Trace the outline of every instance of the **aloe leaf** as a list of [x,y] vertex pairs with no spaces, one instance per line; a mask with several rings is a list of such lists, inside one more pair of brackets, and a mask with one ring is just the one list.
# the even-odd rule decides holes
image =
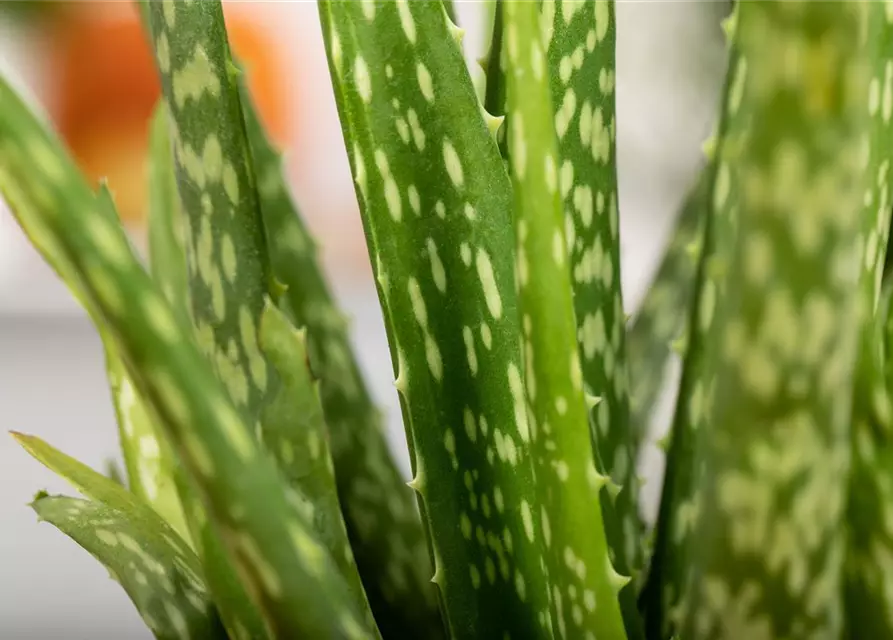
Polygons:
[[[691,579],[686,588],[679,635],[685,638],[838,637],[842,630],[842,569],[845,551],[844,513],[850,456],[851,396],[860,325],[858,281],[862,254],[863,145],[870,132],[868,101],[870,51],[860,36],[869,16],[867,3],[764,2],[738,4],[736,45],[747,70],[742,86],[731,83],[726,111],[733,114],[720,146],[712,202],[721,211],[732,188],[737,189],[737,228],[717,229],[714,267],[724,273],[724,288],[709,305],[702,294],[698,317],[708,327],[704,383],[692,393],[701,396],[709,430],[698,433],[695,464],[704,464],[699,497],[693,507],[694,531],[691,541]],[[780,61],[796,59],[794,73],[780,73]]]
[[101,561],[121,584],[151,630],[159,638],[182,638],[188,633],[190,637],[226,638],[204,583],[198,559],[185,542],[160,516],[126,489],[34,436],[12,433],[26,451],[51,470],[63,477],[90,500],[39,495],[32,505],[40,518],[51,523]]
[[191,325],[189,283],[185,244],[183,215],[176,178],[167,105],[160,100],[154,110],[150,124],[148,177],[149,191],[148,238],[149,258],[151,273],[170,305],[180,317],[185,326]]
[[156,510],[186,541],[191,540],[174,478],[175,459],[166,442],[156,431],[151,419],[124,366],[116,354],[111,339],[105,339],[106,351],[106,367],[119,428],[119,433],[127,471],[130,490]]
[[290,483],[297,488],[321,541],[325,545],[347,583],[358,607],[364,612],[368,629],[376,637],[380,637],[368,603],[349,542],[335,483],[335,471],[328,445],[328,436],[318,389],[310,374],[306,344],[306,330],[297,331],[277,308],[268,302],[261,320],[259,337],[260,347],[283,381],[280,393],[265,410],[263,438],[268,450],[273,452]]
[[546,583],[541,561],[543,537],[539,522],[521,375],[520,333],[515,299],[510,183],[453,34],[454,29],[438,2],[358,3],[323,1],[319,4],[329,66],[384,315],[413,464],[414,480],[434,557],[434,581],[440,590],[452,638],[550,637]]
[[639,310],[631,320],[627,332],[627,356],[630,384],[630,426],[638,450],[647,436],[652,413],[665,376],[667,364],[675,346],[683,348],[680,356],[684,358],[687,347],[687,335],[695,290],[696,275],[703,249],[707,201],[712,173],[709,164],[701,173],[696,185],[687,195],[679,213],[667,248]]
[[852,462],[847,513],[849,536],[846,565],[845,599],[848,637],[883,637],[893,634],[893,596],[884,587],[893,554],[893,523],[888,517],[893,477],[893,447],[891,443],[891,413],[890,386],[885,374],[889,354],[885,351],[883,326],[887,315],[881,288],[886,258],[891,205],[890,172],[890,145],[893,139],[890,123],[893,112],[893,23],[887,20],[883,6],[871,4],[869,12],[867,36],[872,53],[871,78],[866,99],[871,119],[870,134],[871,144],[868,161],[862,211],[863,236],[865,241],[860,287],[862,326],[853,408]]
[[[156,430],[143,402],[138,396],[128,374],[115,349],[114,341],[107,330],[99,328],[105,352],[107,376],[117,421],[120,441],[128,475],[130,490],[156,510],[187,542],[191,540],[174,479],[174,471],[176,464],[167,444]],[[109,220],[119,219],[111,192],[103,180],[97,197],[99,206],[105,210]]]
[[[142,398],[119,355],[110,331],[100,329],[106,353],[107,371],[118,421],[120,441],[136,493],[150,504],[171,523],[184,538],[194,545],[200,555],[215,601],[228,603],[222,610],[223,621],[229,631],[237,637],[265,637],[263,622],[240,582],[236,570],[228,559],[219,537],[211,528],[201,503],[176,462],[168,444],[155,424],[161,418],[154,417],[152,407]],[[179,210],[169,207],[177,202],[157,203],[158,199],[175,195],[158,189],[157,181],[163,178],[164,166],[171,172],[173,168],[170,160],[153,161],[150,157],[150,201],[150,214],[159,215],[158,208],[165,208],[169,218],[160,224],[175,224]],[[155,242],[154,257],[167,266],[162,267],[170,277],[176,277],[172,270],[186,260],[174,238],[164,238],[155,233],[149,242]],[[118,219],[111,193],[101,188],[98,202],[111,221]],[[188,321],[186,299],[172,301],[172,310],[180,309],[179,319],[185,328],[191,327]],[[159,241],[167,243],[161,252],[158,246]],[[164,149],[152,149],[164,154]],[[159,225],[157,218],[152,224]]]
[[149,19],[163,94],[169,111],[177,184],[182,208],[192,317],[199,343],[249,424],[256,425],[267,394],[275,394],[276,378],[257,347],[257,329],[265,297],[271,286],[268,255],[237,85],[238,72],[230,55],[220,1],[191,3],[175,2],[150,3]]
[[[607,479],[597,472],[592,445],[581,363],[577,345],[570,260],[565,240],[565,216],[558,182],[559,148],[555,133],[546,54],[540,28],[540,14],[536,3],[507,2],[504,6],[508,120],[511,127],[509,145],[517,238],[518,308],[523,321],[526,389],[530,410],[529,433],[521,436],[530,440],[538,489],[548,574],[553,590],[552,618],[559,637],[578,637],[588,630],[597,637],[626,638],[617,595],[626,582],[615,571],[610,561],[599,502],[600,491]],[[564,598],[570,592],[578,593],[579,602]]]
[[190,479],[227,553],[274,635],[289,637],[365,637],[359,617],[324,547],[315,538],[310,524],[293,503],[273,460],[260,450],[248,427],[194,344],[191,332],[185,331],[131,251],[121,228],[109,222],[70,160],[5,83],[0,83],[0,158],[0,187],[5,195],[11,192],[14,212],[23,228],[41,231],[52,246],[60,250],[115,339],[115,345],[142,398],[146,398]]
[[282,171],[282,158],[269,141],[243,84],[242,99],[248,137],[258,183],[258,191],[274,275],[285,287],[281,301],[298,326],[307,327],[307,346],[312,370],[319,379],[320,393],[335,467],[339,498],[359,571],[380,630],[385,637],[398,637],[404,633],[419,638],[436,635],[443,626],[437,606],[435,587],[429,581],[432,572],[425,541],[413,495],[405,485],[388,448],[380,418],[365,383],[348,338],[347,325],[334,302],[317,257],[317,249],[290,196]]
[[173,545],[156,529],[147,528],[143,522],[135,522],[130,515],[96,502],[65,497],[45,496],[35,500],[32,506],[40,519],[50,523],[85,549],[107,568],[112,578],[121,584],[149,629],[159,640],[180,640],[184,638],[227,638],[200,576],[200,568],[194,555]]
[[[629,399],[625,349],[625,320],[620,282],[619,241],[615,140],[615,42],[614,3],[606,0],[587,0],[583,2],[546,2],[542,4],[541,31],[548,48],[548,65],[553,111],[553,129],[557,135],[558,153],[553,170],[563,209],[564,233],[570,267],[576,327],[584,385],[588,393],[601,398],[590,415],[599,471],[610,476],[614,486],[599,496],[614,568],[628,577],[642,568],[641,523],[637,510],[638,486],[629,417]],[[626,622],[632,635],[640,635],[634,581],[621,594]]]
[[[682,371],[674,414],[666,440],[666,465],[652,553],[646,583],[639,598],[648,637],[666,638],[676,631],[686,586],[690,579],[692,542],[696,524],[695,514],[703,485],[703,464],[698,462],[697,445],[700,432],[708,433],[711,426],[704,398],[713,383],[712,371],[707,368],[707,346],[718,298],[725,292],[729,253],[733,252],[738,213],[738,185],[728,179],[728,164],[719,173],[717,152],[732,158],[741,135],[733,136],[733,131],[747,130],[752,113],[740,108],[740,94],[747,79],[747,63],[734,43],[737,14],[734,9],[723,24],[730,53],[717,133],[708,150],[708,164],[702,173],[695,191],[688,198],[688,221],[680,219],[680,232],[691,234],[668,251],[664,266],[668,275],[673,272],[681,276],[675,286],[682,299],[672,301],[668,293],[663,311],[672,315],[672,324],[682,324],[671,345],[682,357]],[[687,285],[683,279],[687,269],[694,271]],[[651,329],[657,334],[664,330],[655,324]],[[671,307],[686,303],[689,308]],[[655,302],[654,317],[660,312]]]

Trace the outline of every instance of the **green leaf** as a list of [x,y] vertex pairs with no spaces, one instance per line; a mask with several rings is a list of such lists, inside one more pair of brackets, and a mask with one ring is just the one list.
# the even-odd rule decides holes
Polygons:
[[320,394],[329,434],[338,493],[356,561],[380,630],[385,637],[398,637],[404,633],[420,639],[438,634],[444,628],[437,607],[435,587],[429,581],[432,571],[414,497],[404,483],[387,446],[382,425],[349,342],[347,324],[335,304],[317,258],[317,248],[297,210],[283,176],[281,155],[274,149],[263,130],[249,96],[242,83],[242,101],[272,265],[276,280],[285,285],[282,302],[297,325],[307,328],[307,348],[312,370],[319,379]]
[[307,511],[308,520],[312,521],[321,541],[326,547],[349,587],[357,607],[364,612],[369,632],[380,638],[357,568],[348,538],[335,483],[335,472],[328,445],[328,437],[317,385],[312,380],[308,364],[305,330],[297,331],[277,308],[268,302],[261,320],[259,337],[261,349],[276,370],[282,381],[280,392],[263,413],[263,438],[268,450],[272,452],[291,485],[297,489]]
[[[167,108],[163,101],[156,106],[150,128],[149,187],[149,255],[152,275],[177,318],[184,328],[191,332],[192,326],[189,285],[184,234],[184,218],[177,186]],[[187,523],[203,563],[216,601],[228,603],[223,614],[225,624],[231,635],[238,637],[267,637],[259,612],[252,604],[231,562],[227,559],[223,544],[212,528],[200,501],[180,470],[173,475],[182,502],[186,507]]]
[[540,562],[543,551],[521,381],[520,330],[515,299],[510,181],[484,118],[450,23],[438,2],[362,3],[324,1],[319,5],[331,76],[385,319],[410,448],[414,479],[435,560],[434,582],[439,586],[451,635],[457,638],[550,637],[546,578]]
[[114,350],[112,339],[104,338],[106,352],[106,367],[119,429],[119,435],[127,471],[130,490],[152,507],[188,542],[190,537],[174,478],[176,462],[166,442],[156,430],[143,402],[139,397],[126,369]]
[[[602,399],[590,416],[598,470],[612,479],[612,492],[602,491],[600,501],[613,566],[622,574],[632,576],[643,566],[642,525],[638,515],[638,484],[629,414],[628,374],[626,365],[625,320],[621,290],[615,140],[615,34],[614,3],[607,0],[586,0],[582,2],[543,2],[540,28],[546,45],[553,114],[552,127],[557,135],[558,154],[551,169],[562,207],[562,229],[568,260],[583,381],[586,392]],[[626,626],[633,637],[641,635],[639,615],[635,606],[635,580],[621,594]]]
[[860,353],[856,372],[852,427],[852,462],[847,510],[849,537],[846,565],[845,599],[848,637],[883,637],[893,634],[893,595],[883,586],[889,578],[888,566],[893,555],[893,522],[888,515],[893,504],[893,443],[891,439],[891,384],[885,373],[889,359],[885,351],[883,326],[888,314],[881,290],[886,259],[891,205],[890,173],[893,107],[890,93],[893,89],[893,21],[888,20],[883,6],[871,4],[869,11],[868,47],[872,53],[867,101],[869,111],[871,144],[865,176],[865,189],[862,204],[862,232],[865,239],[865,258],[862,263],[860,287],[861,319]]
[[578,592],[585,606],[562,604],[560,596],[553,601],[552,618],[559,637],[580,636],[587,630],[599,637],[626,638],[616,594],[624,584],[610,563],[599,501],[600,491],[607,479],[597,472],[591,438],[580,357],[578,353],[569,257],[565,239],[565,218],[558,182],[558,151],[539,11],[535,3],[507,2],[504,6],[508,120],[510,124],[509,150],[517,237],[518,309],[523,320],[526,392],[530,409],[529,433],[522,433],[522,440],[530,442],[538,490],[549,580],[556,593]]
[[60,250],[116,341],[115,345],[141,397],[146,398],[177,455],[227,553],[275,636],[364,637],[360,620],[326,550],[315,537],[305,517],[291,502],[290,495],[273,460],[259,448],[250,430],[194,344],[191,332],[184,331],[159,291],[134,256],[120,227],[110,222],[70,160],[5,83],[0,83],[0,190],[14,192],[13,210],[23,228],[41,231],[47,241]]
[[688,194],[677,217],[671,239],[638,312],[631,320],[627,333],[627,354],[630,384],[630,426],[638,450],[648,434],[649,425],[657,398],[665,378],[666,368],[671,356],[673,341],[687,334],[692,310],[697,271],[703,251],[707,200],[713,172],[709,164],[701,173],[695,186]]
[[34,436],[13,433],[14,438],[34,458],[67,480],[80,492],[93,501],[39,495],[32,505],[40,518],[50,522],[100,560],[122,585],[146,623],[158,638],[180,638],[185,637],[226,638],[204,583],[198,559],[181,537],[154,511],[126,489]]
[[[658,284],[665,275],[663,294],[656,283],[651,304],[643,308],[641,336],[650,328],[652,337],[667,335],[676,330],[674,345],[681,343],[682,371],[673,419],[667,436],[666,465],[652,553],[646,583],[640,597],[649,637],[668,637],[677,624],[678,608],[691,572],[692,537],[696,531],[696,505],[703,487],[702,468],[697,467],[698,432],[708,432],[711,427],[706,401],[713,384],[713,373],[706,368],[707,346],[718,298],[728,274],[727,257],[732,248],[738,211],[738,187],[726,176],[719,177],[716,163],[711,162],[704,171],[696,191],[691,195],[677,234],[658,275]],[[727,114],[720,123],[720,149],[734,148],[735,143],[729,131],[734,117],[744,122],[748,113],[731,109],[730,93],[745,82],[747,65],[734,48],[729,61],[722,112]],[[647,363],[655,367],[665,360],[673,345],[654,340],[646,351],[644,339],[635,342],[630,334],[630,347],[635,346],[641,368],[634,369],[644,377],[636,391],[642,391],[634,406],[644,411],[645,404],[637,404],[659,388],[659,379],[643,371]]]
[[47,496],[37,499],[32,505],[39,518],[52,524],[90,553],[108,569],[112,578],[122,585],[148,628],[159,640],[180,640],[184,638],[223,639],[227,637],[202,581],[197,558],[182,546],[174,546],[159,530],[148,528],[125,513],[100,503],[72,498]]
[[171,307],[177,312],[185,326],[191,326],[189,286],[184,233],[184,218],[177,185],[167,106],[161,100],[155,107],[150,124],[148,181],[149,187],[148,242],[151,273]]
[[191,309],[198,342],[249,425],[257,424],[266,397],[275,394],[276,378],[257,347],[257,327],[271,281],[268,255],[237,85],[237,71],[229,51],[221,3],[216,0],[195,3],[155,2],[149,5],[149,20],[164,99],[168,107],[178,190],[182,206]]
[[[152,507],[189,543],[190,538],[174,479],[176,464],[167,444],[154,427],[143,401],[138,396],[115,347],[114,340],[108,331],[100,328],[99,332],[102,340],[106,358],[106,371],[117,420],[119,436],[128,475],[130,490]],[[97,199],[100,207],[105,210],[109,220],[119,220],[113,197],[106,184],[102,181]]]
[[[714,299],[701,293],[697,321],[707,332],[703,382],[700,405],[710,430],[699,430],[694,469],[702,466],[699,495],[692,508],[691,572],[684,596],[679,636],[692,640],[722,637],[839,637],[843,628],[842,585],[846,539],[844,522],[850,451],[850,415],[860,324],[858,283],[862,258],[863,145],[871,131],[868,106],[870,52],[863,38],[870,5],[858,3],[739,3],[736,44],[741,56],[727,92],[728,125],[720,143],[711,206],[720,213],[734,192],[735,225],[717,225],[714,239],[716,252],[708,267],[724,274]],[[781,61],[797,59],[793,74],[781,71]]]

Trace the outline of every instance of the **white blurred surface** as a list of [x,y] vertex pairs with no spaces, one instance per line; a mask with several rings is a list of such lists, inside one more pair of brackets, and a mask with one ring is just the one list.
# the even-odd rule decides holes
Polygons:
[[[618,6],[618,137],[623,283],[628,309],[634,309],[657,262],[674,213],[699,162],[700,143],[710,131],[715,95],[724,65],[715,4],[695,2],[620,2]],[[25,241],[7,213],[0,210],[0,427],[38,434],[66,452],[98,468],[117,453],[117,437],[104,374],[101,346],[94,332],[68,294]],[[63,637],[81,639],[150,637],[123,593],[96,562],[47,524],[40,525],[26,504],[37,489],[71,493],[68,487],[4,437],[0,440],[0,638]],[[389,438],[405,472],[409,471],[403,434],[375,292],[365,270],[360,275],[336,268],[363,238],[330,91],[314,4],[293,2],[271,26],[287,34],[306,64],[290,89],[304,94],[300,130],[311,153],[294,155],[295,193],[321,239],[340,297],[354,319],[354,338],[373,390],[389,417]],[[646,459],[646,502],[653,511],[663,461],[652,452]],[[481,30],[470,18],[476,10],[474,2],[459,5],[472,44]],[[7,50],[14,50],[0,26],[0,70],[11,66]],[[348,211],[348,217],[329,215],[330,211]],[[469,58],[476,57],[481,47],[471,47]]]

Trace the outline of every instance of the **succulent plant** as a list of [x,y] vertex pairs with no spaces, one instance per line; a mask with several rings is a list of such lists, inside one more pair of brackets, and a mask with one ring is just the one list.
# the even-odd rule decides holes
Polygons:
[[[608,0],[497,2],[482,105],[463,59],[462,36],[448,1],[317,0],[331,78],[383,314],[412,466],[407,488],[395,466],[311,238],[283,179],[280,156],[265,133],[229,45],[219,0],[163,1],[140,5],[164,92],[150,126],[149,266],[143,266],[122,229],[110,190],[90,187],[52,131],[5,82],[0,81],[0,191],[33,244],[80,301],[102,337],[125,464],[125,482],[101,475],[33,436],[13,434],[32,456],[71,482],[84,499],[36,494],[33,510],[105,564],[157,638],[488,638],[714,639],[893,637],[893,476],[891,470],[890,283],[884,268],[890,223],[893,96],[893,13],[882,3],[737,2],[726,23],[730,61],[715,139],[642,310],[628,323],[621,291],[616,156],[614,4]],[[649,526],[640,514],[637,462],[666,363],[674,350],[683,361],[657,523]]]

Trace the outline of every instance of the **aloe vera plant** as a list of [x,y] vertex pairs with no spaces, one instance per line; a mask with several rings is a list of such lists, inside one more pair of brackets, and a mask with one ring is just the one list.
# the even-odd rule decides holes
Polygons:
[[[149,129],[149,265],[143,266],[119,223],[111,191],[89,186],[52,130],[0,79],[0,191],[26,234],[84,307],[102,337],[125,465],[126,486],[86,467],[32,435],[13,434],[27,452],[72,483],[83,499],[37,493],[32,508],[109,568],[156,638],[567,638],[623,640],[888,637],[893,633],[891,434],[891,281],[885,269],[890,224],[893,97],[893,13],[880,3],[777,1],[737,4],[725,24],[730,56],[716,134],[644,305],[627,325],[621,285],[616,151],[615,7],[609,0],[496,2],[483,91],[473,85],[463,57],[463,32],[448,1],[317,0],[332,85],[384,320],[413,470],[406,488],[394,464],[312,239],[293,199],[229,45],[220,2],[166,1],[140,4],[163,90]],[[671,349],[683,360],[657,523],[647,526],[640,513],[636,461]]]

